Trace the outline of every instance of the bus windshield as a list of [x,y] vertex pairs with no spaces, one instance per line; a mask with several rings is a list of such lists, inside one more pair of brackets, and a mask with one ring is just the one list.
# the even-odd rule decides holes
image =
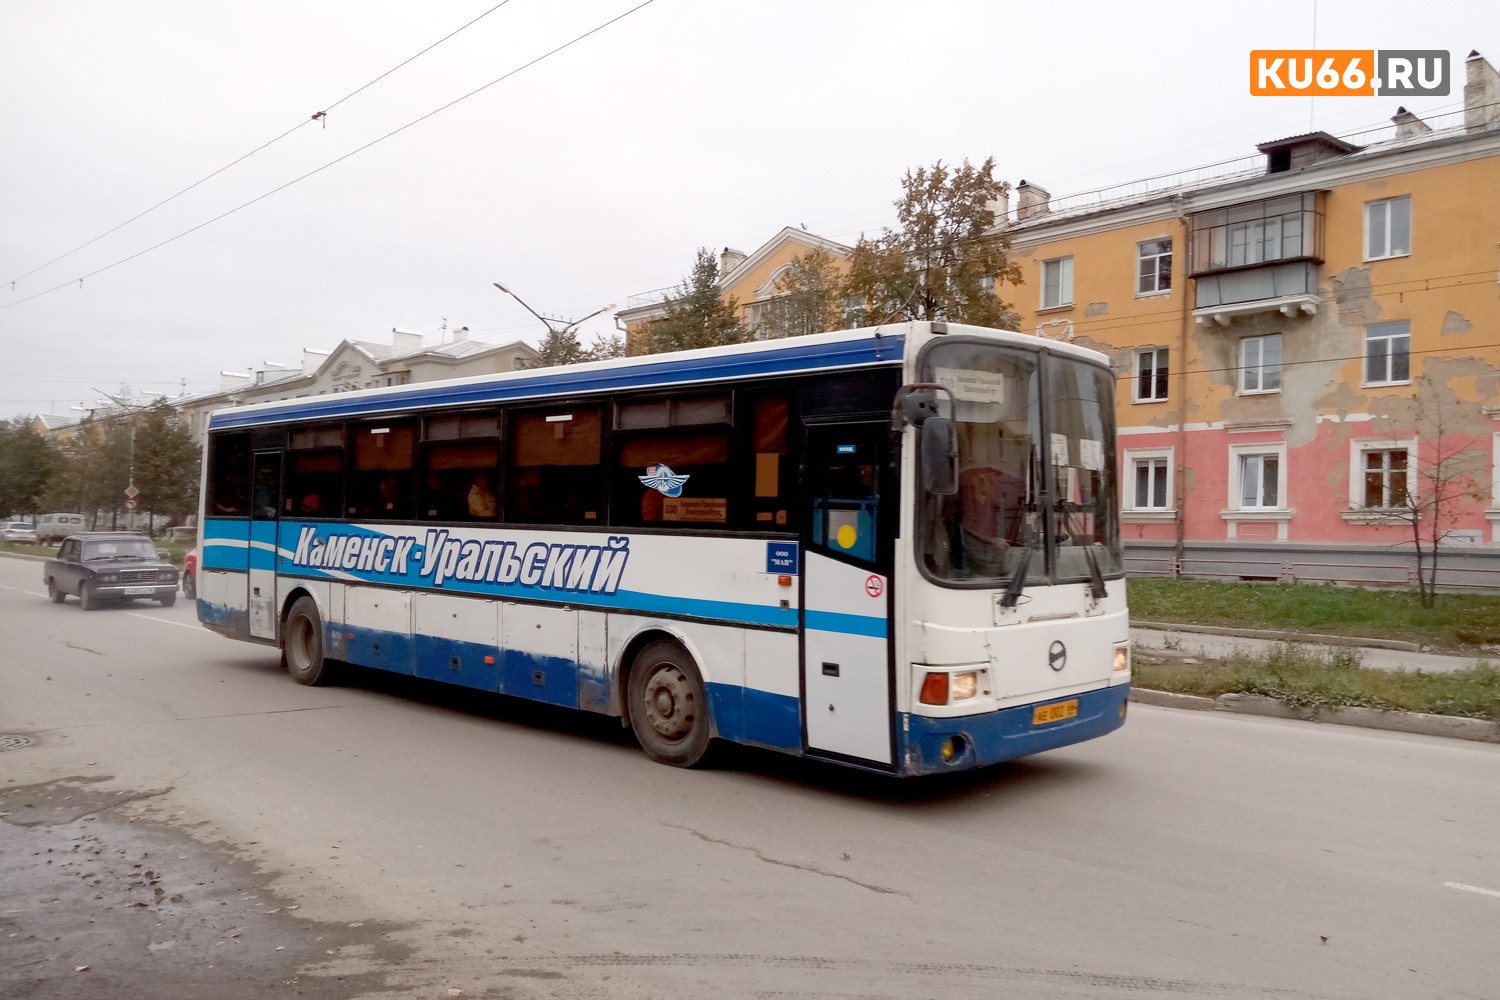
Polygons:
[[1086,582],[1102,591],[1102,579],[1123,574],[1123,556],[1118,534],[1112,372],[1093,364],[1041,352],[957,339],[934,344],[923,357],[923,379],[947,387],[940,411],[954,420],[958,449],[958,487],[951,495],[924,495],[918,499],[918,560],[929,579],[949,585],[1018,588],[1046,582]]

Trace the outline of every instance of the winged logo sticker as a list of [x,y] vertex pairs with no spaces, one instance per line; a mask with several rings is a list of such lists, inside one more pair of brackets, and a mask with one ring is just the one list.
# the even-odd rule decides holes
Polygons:
[[656,490],[668,497],[677,497],[681,495],[684,483],[689,479],[691,475],[677,475],[665,464],[647,467],[647,475],[638,477],[639,481],[644,485]]

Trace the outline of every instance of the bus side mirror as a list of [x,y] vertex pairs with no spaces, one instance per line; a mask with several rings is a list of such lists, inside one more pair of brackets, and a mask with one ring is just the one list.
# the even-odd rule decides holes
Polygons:
[[958,467],[956,427],[950,418],[929,415],[920,425],[919,462],[922,486],[928,492],[935,495],[951,495],[957,492]]

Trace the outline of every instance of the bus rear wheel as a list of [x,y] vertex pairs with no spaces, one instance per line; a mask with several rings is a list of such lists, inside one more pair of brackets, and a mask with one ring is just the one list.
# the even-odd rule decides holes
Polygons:
[[645,646],[634,659],[628,685],[628,707],[631,726],[644,752],[655,761],[677,767],[697,767],[705,761],[710,747],[709,707],[703,682],[694,662],[678,644],[668,641],[656,641]]
[[292,605],[283,629],[282,652],[282,664],[294,680],[303,685],[315,686],[326,682],[331,676],[324,654],[323,624],[315,602],[311,597],[303,596]]

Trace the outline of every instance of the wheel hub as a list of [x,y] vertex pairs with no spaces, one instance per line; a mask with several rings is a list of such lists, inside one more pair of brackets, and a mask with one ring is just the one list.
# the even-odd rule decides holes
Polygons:
[[685,675],[674,666],[663,666],[654,672],[647,681],[644,702],[645,715],[653,730],[666,740],[680,740],[690,732],[694,721],[693,701],[691,689]]

